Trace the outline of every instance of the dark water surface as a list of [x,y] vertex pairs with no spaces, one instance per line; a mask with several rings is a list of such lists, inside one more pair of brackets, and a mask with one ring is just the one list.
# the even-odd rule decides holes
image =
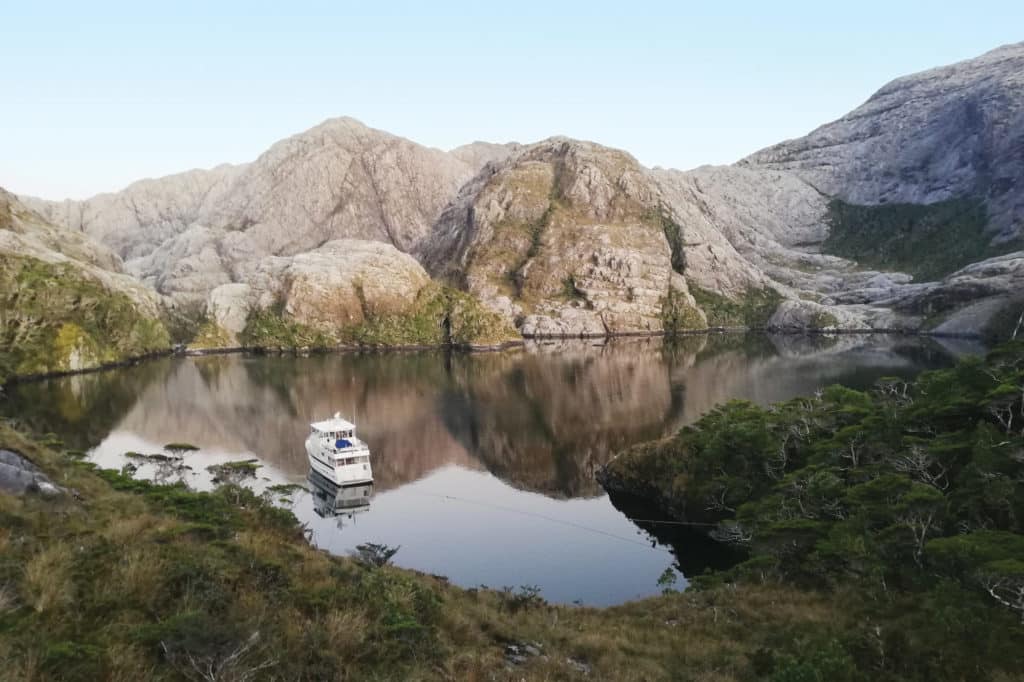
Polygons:
[[[125,452],[156,453],[168,442],[189,442],[202,449],[187,456],[186,482],[201,489],[211,486],[206,465],[253,457],[263,464],[256,487],[299,482],[309,489],[292,496],[295,514],[310,526],[314,544],[342,555],[364,541],[402,546],[394,560],[400,565],[446,576],[462,586],[540,586],[547,600],[605,605],[658,593],[657,580],[667,566],[691,575],[726,559],[704,538],[632,521],[612,504],[594,479],[594,470],[627,445],[667,435],[728,398],[744,398],[764,403],[809,393],[832,382],[865,389],[882,376],[912,376],[920,370],[949,365],[957,353],[982,349],[945,347],[931,340],[880,336],[801,337],[693,336],[671,346],[655,338],[545,343],[500,353],[468,354],[442,352],[344,354],[297,357],[215,356],[158,360],[129,368],[12,386],[0,409],[41,431],[57,433],[68,446],[90,451],[92,459],[104,467],[121,468]],[[371,447],[375,486],[347,491],[340,498],[307,483],[308,462],[302,445],[310,423],[336,411],[357,419],[359,434]],[[139,475],[160,474],[145,464]],[[634,517],[648,514],[624,507]]]

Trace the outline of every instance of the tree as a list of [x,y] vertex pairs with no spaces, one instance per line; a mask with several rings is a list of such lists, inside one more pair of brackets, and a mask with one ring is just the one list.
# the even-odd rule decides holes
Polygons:
[[212,476],[212,481],[215,485],[228,487],[234,490],[234,499],[236,506],[240,501],[244,483],[255,478],[257,470],[262,466],[256,459],[235,461],[208,466],[207,470]]
[[399,551],[400,546],[391,547],[385,544],[369,543],[357,545],[354,555],[355,559],[360,563],[365,566],[373,568],[380,568],[389,564],[394,555]]
[[1024,559],[1008,559],[987,563],[978,571],[977,578],[979,582],[992,598],[1000,604],[1018,613],[1022,624],[1024,624]]

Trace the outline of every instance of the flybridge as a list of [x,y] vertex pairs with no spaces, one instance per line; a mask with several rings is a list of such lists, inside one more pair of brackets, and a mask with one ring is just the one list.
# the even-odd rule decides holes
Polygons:
[[354,434],[355,428],[354,424],[342,418],[340,413],[335,413],[331,419],[312,423],[311,429],[318,432],[323,433],[350,431]]

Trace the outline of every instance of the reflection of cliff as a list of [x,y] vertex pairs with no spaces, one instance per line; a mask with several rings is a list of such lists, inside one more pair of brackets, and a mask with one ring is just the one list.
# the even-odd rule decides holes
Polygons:
[[159,359],[124,368],[16,384],[6,387],[7,395],[0,397],[0,415],[17,419],[37,433],[54,432],[62,438],[66,446],[73,449],[86,450],[99,444],[136,401],[145,387],[160,381],[170,371],[172,359]]
[[445,397],[445,420],[453,432],[494,474],[518,486],[551,495],[572,497],[602,494],[593,474],[617,450],[636,442],[661,436],[672,413],[677,410],[657,339],[621,339],[607,343],[567,342],[532,347],[517,355],[458,356],[452,371],[457,389]]
[[360,435],[371,446],[377,490],[384,490],[418,478],[443,465],[479,466],[452,437],[437,415],[438,383],[443,380],[443,357],[436,353],[383,356],[334,355],[305,358],[246,358],[238,356],[212,356],[179,362],[163,383],[150,385],[119,426],[155,442],[188,441],[205,448],[252,454],[299,478],[309,469],[303,444],[310,422],[339,410],[357,417]]
[[896,375],[910,376],[923,369],[948,365],[951,357],[930,340],[880,335],[799,336],[776,336],[750,335],[745,338],[741,336],[711,336],[694,363],[675,363],[671,372],[671,384],[686,392],[680,425],[694,422],[717,405],[731,399],[745,399],[764,404],[810,394],[819,388],[837,383],[860,389],[869,388],[879,377]]

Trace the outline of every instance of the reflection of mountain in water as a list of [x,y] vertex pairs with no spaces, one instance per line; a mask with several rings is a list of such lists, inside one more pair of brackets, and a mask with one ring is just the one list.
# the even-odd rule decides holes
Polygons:
[[[635,442],[660,437],[680,406],[674,399],[658,339],[625,339],[610,343],[564,342],[547,347],[534,347],[518,355],[467,356],[453,363],[454,385],[441,402],[445,423],[469,451],[474,452],[492,473],[519,486],[551,495],[574,497],[601,494],[593,473],[616,451]],[[477,380],[482,373],[491,378],[485,382]]]
[[360,435],[371,447],[376,488],[383,491],[420,478],[444,465],[486,469],[515,486],[558,497],[594,496],[600,493],[592,472],[617,451],[636,442],[664,436],[729,398],[746,398],[761,402],[785,399],[837,381],[864,388],[882,375],[909,375],[924,367],[947,364],[949,357],[929,341],[883,337],[782,337],[713,335],[687,337],[671,344],[658,339],[620,339],[609,342],[576,341],[534,345],[510,352],[466,355],[439,352],[323,355],[306,358],[219,356],[162,360],[130,368],[14,386],[2,409],[27,421],[38,431],[55,431],[76,448],[95,445],[113,430],[134,434],[152,443],[188,441],[209,450],[258,457],[297,480],[309,469],[302,443],[310,422],[339,410],[357,421]]
[[314,512],[322,518],[337,518],[339,527],[343,526],[347,520],[351,521],[356,514],[370,510],[370,502],[374,492],[374,487],[372,483],[343,487],[337,486],[310,468],[307,476]]
[[93,447],[105,438],[137,401],[146,387],[162,381],[170,369],[172,361],[168,359],[158,359],[122,369],[69,376],[55,379],[16,384],[8,387],[6,397],[0,392],[0,414],[23,424],[36,433],[58,433],[68,448],[83,450]]

